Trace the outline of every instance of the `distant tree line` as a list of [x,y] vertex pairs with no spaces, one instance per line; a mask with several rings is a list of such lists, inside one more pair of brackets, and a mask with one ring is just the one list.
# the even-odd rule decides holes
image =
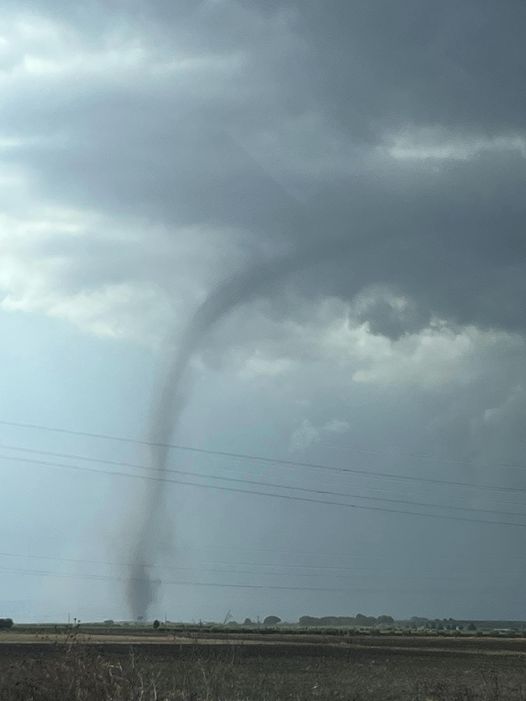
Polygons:
[[13,627],[14,623],[12,619],[10,618],[0,618],[0,629],[9,629]]
[[267,626],[272,626],[277,625],[281,622],[281,618],[277,617],[279,616],[270,615],[264,619],[263,624]]
[[302,616],[299,620],[299,624],[306,627],[325,626],[363,626],[390,625],[394,624],[394,620],[392,616],[386,615],[382,615],[378,617],[370,616],[366,616],[362,614],[358,614],[354,617],[338,616],[328,616],[322,617]]

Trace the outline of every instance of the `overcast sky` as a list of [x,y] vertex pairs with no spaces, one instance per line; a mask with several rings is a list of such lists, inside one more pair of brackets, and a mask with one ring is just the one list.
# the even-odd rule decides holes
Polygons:
[[[27,0],[1,3],[0,35],[0,420],[147,440],[150,410],[189,318],[216,286],[246,270],[265,271],[266,284],[252,285],[247,275],[238,302],[205,334],[185,380],[185,409],[171,441],[187,446],[276,458],[304,465],[276,464],[173,450],[169,467],[205,477],[169,475],[205,487],[165,483],[165,504],[151,574],[161,581],[150,615],[189,620],[279,616],[292,621],[302,614],[525,618],[526,522],[526,248],[525,242],[526,110],[526,4],[521,0],[324,0],[83,1]],[[0,614],[26,620],[129,618],[124,592],[147,470],[48,455],[52,452],[148,466],[149,451],[137,444],[1,424]],[[223,488],[287,495],[295,499],[227,491]],[[305,463],[346,468],[340,471],[308,468]]]

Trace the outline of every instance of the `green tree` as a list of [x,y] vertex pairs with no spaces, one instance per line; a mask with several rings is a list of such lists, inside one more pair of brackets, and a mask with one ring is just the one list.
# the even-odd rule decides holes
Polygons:
[[264,625],[269,626],[277,625],[282,621],[279,617],[271,615],[272,616],[268,616],[263,620]]

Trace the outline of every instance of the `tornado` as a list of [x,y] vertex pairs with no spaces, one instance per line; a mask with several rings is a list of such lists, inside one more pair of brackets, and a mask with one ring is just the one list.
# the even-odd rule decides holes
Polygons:
[[137,523],[138,528],[127,585],[127,597],[131,613],[135,620],[146,619],[149,607],[155,600],[160,583],[151,577],[152,559],[158,554],[160,537],[167,526],[163,502],[164,486],[162,479],[166,474],[170,440],[177,429],[180,417],[185,405],[183,386],[187,371],[193,357],[202,347],[208,333],[215,324],[240,304],[245,304],[266,291],[276,282],[294,272],[333,256],[340,250],[342,241],[334,239],[328,242],[317,243],[275,258],[250,265],[240,272],[227,279],[213,289],[193,314],[177,344],[177,351],[167,367],[154,402],[149,431],[152,467],[157,471],[158,480],[150,482]]
[[153,407],[148,441],[151,445],[151,464],[160,479],[150,483],[138,521],[138,528],[127,585],[127,597],[131,613],[135,620],[146,619],[149,607],[155,600],[159,584],[151,576],[152,557],[157,554],[159,537],[164,525],[163,498],[164,485],[161,478],[166,474],[169,448],[168,444],[176,430],[185,402],[182,386],[190,363],[195,353],[199,351],[208,332],[218,321],[237,306],[250,300],[270,284],[295,266],[293,257],[285,257],[280,259],[253,265],[223,282],[210,293],[193,314],[179,342],[177,352],[168,366]]

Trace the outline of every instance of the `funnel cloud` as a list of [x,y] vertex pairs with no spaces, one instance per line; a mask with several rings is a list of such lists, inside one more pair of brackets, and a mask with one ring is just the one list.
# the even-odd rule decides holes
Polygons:
[[[296,267],[302,256],[291,256],[251,266],[221,284],[211,292],[193,315],[179,342],[177,351],[161,384],[161,390],[155,402],[151,419],[149,439],[151,443],[151,463],[161,478],[166,473],[170,439],[177,429],[178,422],[185,403],[182,384],[193,356],[201,348],[207,333],[214,324],[239,304],[245,303],[274,281]],[[139,519],[140,527],[133,556],[134,561],[127,585],[127,593],[130,609],[134,619],[145,619],[150,605],[155,599],[157,585],[152,579],[148,564],[156,553],[159,533],[163,526],[163,481],[154,481],[151,486],[143,503],[143,511]]]

